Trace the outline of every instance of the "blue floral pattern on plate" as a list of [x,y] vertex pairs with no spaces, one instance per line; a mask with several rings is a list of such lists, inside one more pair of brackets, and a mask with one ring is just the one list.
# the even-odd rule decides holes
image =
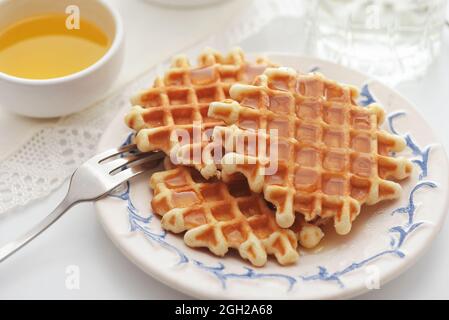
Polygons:
[[[393,215],[398,214],[405,215],[407,219],[404,224],[390,227],[387,231],[391,239],[388,247],[360,261],[354,261],[338,270],[330,270],[324,266],[317,266],[317,273],[295,276],[279,273],[266,273],[257,271],[249,267],[242,267],[243,271],[239,273],[226,271],[226,265],[221,262],[215,265],[208,265],[203,262],[191,258],[179,248],[167,242],[167,232],[158,225],[153,223],[154,216],[145,217],[141,216],[133,203],[130,193],[131,183],[126,183],[123,190],[109,196],[125,201],[126,205],[131,232],[142,232],[148,240],[173,252],[177,257],[176,265],[191,264],[201,270],[214,276],[221,284],[222,288],[226,289],[229,281],[239,279],[255,280],[278,279],[287,285],[285,290],[289,291],[300,281],[307,282],[318,281],[333,282],[341,288],[345,287],[343,276],[358,270],[372,262],[384,256],[389,255],[395,256],[400,259],[404,258],[407,254],[400,250],[410,235],[418,230],[426,221],[416,221],[416,205],[414,201],[415,193],[422,189],[431,190],[437,187],[436,183],[424,180],[428,173],[428,163],[431,146],[419,147],[410,134],[405,134],[404,138],[414,158],[411,160],[420,168],[419,180],[409,193],[407,206],[396,208],[389,214]],[[376,101],[369,89],[369,84],[364,84],[361,89],[359,105],[366,106]],[[394,120],[407,114],[403,112],[396,112],[388,115],[387,120],[388,129],[392,134],[400,135],[394,125]],[[129,136],[124,144],[130,144]],[[320,70],[317,66],[314,71]]]

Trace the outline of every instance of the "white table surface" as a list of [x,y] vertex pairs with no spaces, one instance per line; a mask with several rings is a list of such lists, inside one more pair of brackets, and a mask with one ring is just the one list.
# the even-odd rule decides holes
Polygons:
[[[0,265],[0,299],[188,299],[189,297],[174,290],[149,277],[124,257],[109,240],[96,219],[93,204],[83,204],[73,209],[54,226],[13,257]],[[200,39],[225,25],[240,7],[248,5],[248,0],[235,0],[220,6],[185,11],[153,6],[142,0],[108,0],[120,10],[125,22],[127,54],[123,73],[115,88],[128,81],[144,70],[176,51]],[[364,299],[449,299],[449,252],[446,245],[449,241],[449,224],[447,220],[441,232],[427,252],[419,262],[397,279],[360,297]],[[449,99],[449,28],[445,28],[442,54],[429,70],[429,74],[422,80],[400,85],[398,89],[417,106],[419,111],[434,128],[444,145],[449,151],[449,110],[447,106]],[[0,244],[12,239],[51,211],[65,193],[66,184],[55,193],[43,200],[13,211],[0,217]],[[50,120],[32,120],[8,114],[0,109],[0,144],[3,154],[10,151],[38,127]],[[66,284],[71,265],[79,268],[79,289],[69,289]]]

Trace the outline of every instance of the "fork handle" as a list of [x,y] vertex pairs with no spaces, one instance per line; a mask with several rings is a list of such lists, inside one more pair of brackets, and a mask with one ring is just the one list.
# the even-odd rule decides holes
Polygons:
[[53,224],[66,212],[74,205],[78,203],[70,201],[66,197],[51,213],[38,224],[30,230],[25,234],[16,240],[11,242],[4,246],[0,248],[0,263],[7,259],[9,257],[27,244],[47,229]]

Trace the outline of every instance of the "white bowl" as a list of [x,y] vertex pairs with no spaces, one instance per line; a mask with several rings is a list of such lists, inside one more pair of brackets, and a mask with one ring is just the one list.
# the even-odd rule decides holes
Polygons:
[[0,2],[0,29],[14,22],[28,17],[51,12],[58,12],[65,13],[66,8],[71,5],[77,5],[80,9],[81,17],[94,22],[112,39],[112,45],[106,54],[94,64],[79,72],[63,77],[45,80],[39,80],[19,78],[0,72],[0,106],[18,114],[42,118],[64,116],[86,108],[103,96],[118,76],[123,63],[124,51],[123,39],[124,35],[123,26],[120,16],[112,7],[102,0],[8,0]]

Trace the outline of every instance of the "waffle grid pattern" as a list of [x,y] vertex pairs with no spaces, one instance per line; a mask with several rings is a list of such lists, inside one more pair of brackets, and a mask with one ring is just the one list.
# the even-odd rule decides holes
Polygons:
[[[223,125],[222,121],[208,117],[209,104],[214,101],[220,101],[229,97],[229,88],[237,82],[250,83],[268,67],[273,65],[261,57],[254,63],[247,62],[241,49],[234,49],[226,57],[211,49],[206,49],[199,57],[197,67],[192,67],[185,56],[179,56],[174,59],[172,65],[163,78],[157,78],[153,87],[142,92],[131,100],[134,106],[126,118],[126,124],[131,128],[137,131],[136,140],[139,149],[144,152],[156,150],[161,150],[170,155],[173,162],[193,164],[204,176],[209,178],[218,172],[216,167],[212,166],[209,172],[205,170],[203,163],[214,163],[209,159],[202,159],[191,161],[196,147],[200,154],[202,149],[207,140],[207,133],[218,125]],[[180,140],[182,133],[188,133],[188,141]],[[198,129],[199,137],[194,142],[194,128]]]
[[[296,234],[292,230],[280,228],[276,223],[274,213],[260,195],[250,192],[244,177],[237,178],[226,184],[220,181],[213,182],[204,180],[196,170],[180,166],[173,169],[153,174],[150,185],[154,192],[152,203],[153,210],[162,217],[162,225],[164,229],[177,233],[186,232],[183,239],[187,245],[193,247],[206,247],[215,255],[224,256],[231,247],[238,250],[242,258],[247,259],[255,266],[262,266],[266,263],[268,254],[273,254],[281,265],[295,263],[298,258]],[[302,230],[303,237],[307,238],[320,237],[317,242],[322,238],[321,231],[318,227],[308,226]]]
[[303,213],[307,222],[320,218],[333,218],[337,234],[348,234],[353,221],[359,213],[361,204],[374,204],[380,201],[398,197],[402,188],[398,183],[384,179],[404,179],[411,174],[412,164],[404,158],[392,158],[389,153],[404,150],[405,140],[378,129],[384,118],[384,112],[377,104],[364,108],[356,105],[354,101],[358,94],[357,89],[347,86],[342,86],[317,74],[300,75],[290,68],[270,68],[251,85],[235,84],[230,91],[231,100],[211,103],[208,116],[239,126],[216,127],[214,134],[225,136],[225,145],[235,145],[236,138],[258,129],[276,129],[278,133],[277,173],[265,176],[266,165],[262,158],[234,150],[222,158],[222,177],[225,181],[237,171],[245,175],[253,192],[263,192],[266,200],[274,204],[277,209],[276,215],[277,223],[284,228],[290,227],[295,221],[295,212]]

